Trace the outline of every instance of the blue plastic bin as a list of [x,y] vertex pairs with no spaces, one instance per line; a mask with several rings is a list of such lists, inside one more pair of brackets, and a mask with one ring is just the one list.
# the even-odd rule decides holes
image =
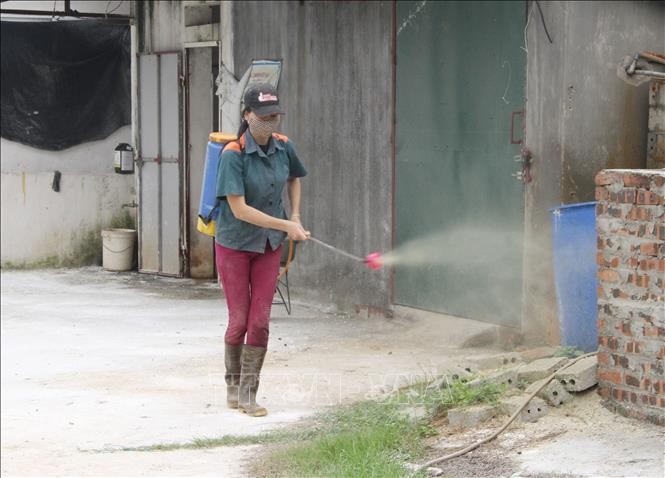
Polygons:
[[596,253],[597,247],[595,221],[595,201],[561,206],[552,209],[553,253],[556,295],[562,345],[572,346],[588,352],[597,350],[598,341],[597,320],[597,276]]

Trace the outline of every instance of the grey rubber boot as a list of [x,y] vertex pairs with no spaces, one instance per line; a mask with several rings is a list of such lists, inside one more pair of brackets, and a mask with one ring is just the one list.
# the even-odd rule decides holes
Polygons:
[[230,408],[238,408],[239,389],[241,368],[241,357],[243,345],[235,345],[225,344],[225,366],[226,368],[225,379],[227,387],[227,406]]
[[256,396],[259,384],[259,377],[263,364],[267,349],[264,347],[260,347],[245,345],[243,347],[241,359],[241,370],[239,392],[239,404],[238,409],[242,412],[254,417],[258,417],[267,415],[267,410],[256,403]]

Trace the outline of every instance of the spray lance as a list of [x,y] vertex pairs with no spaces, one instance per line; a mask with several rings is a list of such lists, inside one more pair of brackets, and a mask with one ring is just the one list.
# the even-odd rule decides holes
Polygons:
[[310,236],[308,239],[336,253],[351,259],[365,264],[369,269],[376,270],[383,268],[383,261],[382,254],[378,252],[373,252],[366,256],[364,259],[358,256],[354,255],[330,245],[314,237]]

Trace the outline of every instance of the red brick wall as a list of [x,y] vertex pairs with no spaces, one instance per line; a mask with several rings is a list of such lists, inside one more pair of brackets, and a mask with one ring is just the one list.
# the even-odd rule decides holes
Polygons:
[[598,251],[597,255],[598,273],[598,321],[599,337],[598,364],[599,392],[609,407],[625,415],[665,425],[665,170],[602,170],[596,177]]

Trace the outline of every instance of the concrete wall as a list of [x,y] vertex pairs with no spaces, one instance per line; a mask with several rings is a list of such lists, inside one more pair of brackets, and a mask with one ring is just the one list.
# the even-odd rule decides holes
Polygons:
[[[392,52],[393,19],[391,2],[329,2],[293,1],[285,2],[233,2],[233,67],[237,78],[243,74],[253,58],[282,58],[284,62],[281,91],[287,113],[281,128],[294,142],[310,174],[303,182],[303,221],[316,237],[360,256],[374,250],[387,250],[391,246],[393,173],[392,164],[393,133]],[[535,4],[531,2],[527,33],[526,145],[533,153],[532,182],[527,185],[525,200],[525,240],[523,325],[529,340],[558,342],[558,327],[552,269],[549,208],[560,204],[593,200],[595,172],[607,167],[644,167],[646,159],[648,84],[635,89],[616,77],[616,66],[624,55],[648,49],[659,51],[665,50],[665,8],[662,2],[558,2],[540,2],[553,43],[549,44]],[[372,273],[311,243],[300,247],[290,276],[295,290],[345,307],[356,304],[387,306],[390,302],[390,277],[384,272]],[[182,45],[182,6],[177,2],[147,2],[143,4],[144,26],[143,51],[179,50]]]
[[137,3],[137,14],[139,18],[140,31],[139,32],[139,53],[145,53],[176,51],[181,51],[182,47],[182,2],[176,1],[160,2],[149,1]]
[[[73,265],[101,260],[101,228],[112,224],[123,225],[134,219],[134,209],[121,208],[123,203],[129,203],[136,198],[133,175],[117,175],[113,169],[113,151],[119,142],[130,142],[131,128],[126,125],[103,140],[86,143],[58,152],[40,150],[4,139],[0,139],[1,198],[1,261],[4,267],[9,263],[17,265],[37,264],[54,265],[61,263]],[[53,10],[55,2],[23,1],[9,1],[2,4],[3,9]],[[71,8],[83,12],[105,12],[106,2],[72,1]],[[129,14],[129,2],[124,1],[120,4],[114,1],[110,8],[120,7],[113,13]],[[55,170],[61,171],[60,192],[53,191],[51,187]],[[50,17],[20,17],[3,15],[3,19],[43,20],[50,21]],[[55,10],[64,10],[64,2],[60,1],[55,3]]]
[[[391,166],[392,103],[391,78],[392,7],[389,2],[238,2],[234,11],[236,76],[242,74],[252,58],[284,58],[282,95],[288,108],[282,130],[293,138],[311,174],[304,182],[304,220],[315,236],[359,255],[389,248],[393,215],[390,208],[393,176]],[[553,43],[549,44],[534,3],[527,32],[527,92],[526,145],[533,153],[533,182],[527,185],[525,202],[524,325],[528,339],[558,342],[558,327],[552,278],[549,208],[559,204],[593,200],[593,175],[604,167],[643,167],[646,160],[648,85],[637,88],[627,85],[616,76],[616,65],[625,54],[648,49],[662,51],[665,41],[665,10],[661,2],[540,2]],[[293,275],[294,282],[330,292],[327,297],[336,302],[386,304],[389,300],[389,277],[369,274],[340,258],[307,244],[299,256]],[[267,18],[264,23],[256,24],[256,18]]]
[[[384,251],[390,249],[392,222],[392,115],[392,2],[294,2],[236,2],[234,12],[235,75],[240,77],[253,59],[283,58],[283,68],[280,91],[286,112],[281,128],[295,143],[299,156],[310,172],[303,182],[302,221],[315,237],[359,256],[364,256],[374,250]],[[384,307],[389,304],[389,277],[385,271],[372,272],[360,264],[334,254],[310,242],[299,248],[289,277],[298,293],[309,292],[314,298],[346,307],[357,304]]]
[[616,76],[616,66],[625,55],[646,50],[665,51],[665,5],[660,2],[540,2],[553,43],[549,43],[535,4],[532,4],[527,35],[526,147],[533,153],[532,182],[526,187],[525,228],[526,236],[524,286],[525,298],[523,320],[527,337],[558,342],[558,337],[551,255],[550,224],[549,208],[561,204],[592,201],[594,197],[594,175],[603,168],[640,168],[645,166],[648,110],[648,84],[637,87],[630,86]]
[[[133,175],[120,175],[115,173],[113,167],[113,151],[119,142],[130,142],[131,127],[127,126],[121,128],[104,140],[89,142],[58,152],[44,151],[6,140],[0,140],[1,194],[1,260],[4,267],[9,263],[17,265],[40,263],[55,265],[61,262],[74,265],[91,261],[100,261],[101,247],[101,229],[112,224],[127,225],[126,212],[134,219],[134,209],[122,208],[122,203],[129,203],[136,198]],[[53,191],[51,187],[55,169],[62,173],[59,192]]]

